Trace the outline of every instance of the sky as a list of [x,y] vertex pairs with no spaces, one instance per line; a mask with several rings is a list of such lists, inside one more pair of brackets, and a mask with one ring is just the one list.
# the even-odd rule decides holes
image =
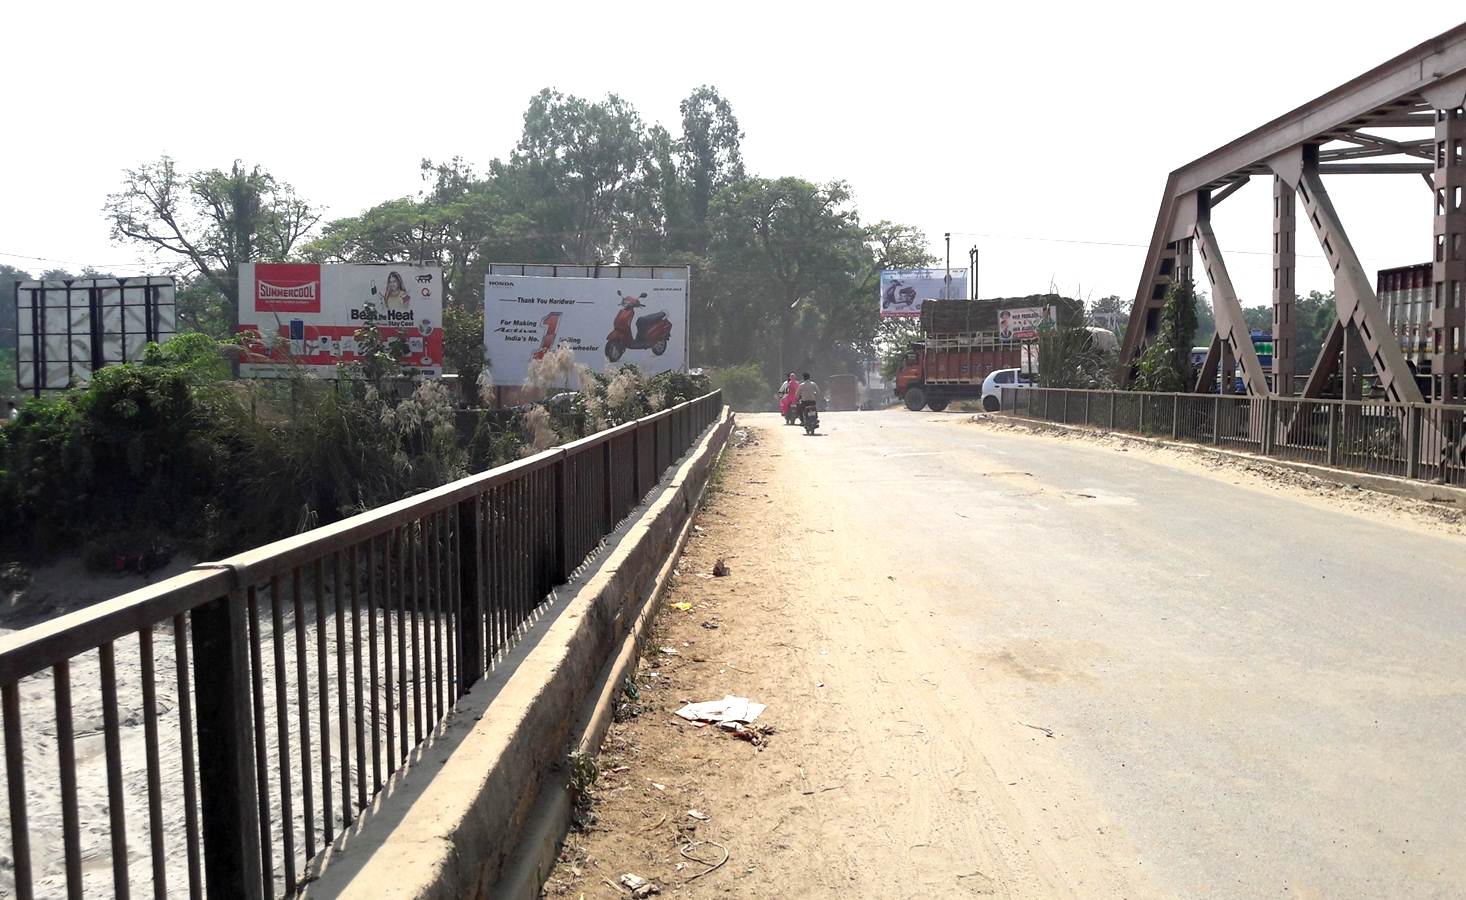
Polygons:
[[[459,156],[480,167],[511,152],[527,100],[543,86],[596,99],[614,91],[676,133],[679,100],[700,84],[713,84],[730,100],[743,129],[745,161],[753,174],[849,182],[864,220],[894,220],[923,228],[939,258],[950,231],[954,267],[980,247],[979,291],[984,298],[1058,291],[1075,297],[1133,296],[1168,172],[1458,23],[1447,4],[1410,6],[1409,15],[1383,16],[1379,4],[1266,2],[1184,3],[746,3],[513,4],[260,2],[88,4],[15,0],[5,12],[8,132],[0,147],[0,261],[30,270],[89,265],[127,275],[160,270],[135,248],[111,244],[100,208],[127,168],[168,153],[185,169],[227,167],[234,158],[261,165],[337,217],[422,189],[418,161]],[[1330,190],[1367,270],[1423,262],[1431,256],[1431,193],[1417,176],[1330,176]],[[1244,305],[1270,303],[1270,183],[1256,178],[1213,214],[1220,244]],[[1316,243],[1300,221],[1298,284],[1301,292],[1332,285]]]

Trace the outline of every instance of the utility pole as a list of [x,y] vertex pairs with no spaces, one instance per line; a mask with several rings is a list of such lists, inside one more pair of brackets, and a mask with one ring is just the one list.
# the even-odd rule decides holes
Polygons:
[[949,232],[944,234],[946,245],[946,272],[944,282],[944,291],[945,299],[951,299],[951,234]]
[[978,287],[979,261],[979,250],[977,246],[973,246],[969,252],[971,276],[972,280],[971,299],[976,300],[980,298]]

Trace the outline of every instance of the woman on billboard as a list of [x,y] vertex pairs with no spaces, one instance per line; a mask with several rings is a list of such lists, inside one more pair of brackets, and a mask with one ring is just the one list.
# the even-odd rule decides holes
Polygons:
[[384,302],[387,309],[405,309],[410,301],[410,296],[406,290],[401,277],[398,272],[392,271],[387,274],[386,287],[384,294]]

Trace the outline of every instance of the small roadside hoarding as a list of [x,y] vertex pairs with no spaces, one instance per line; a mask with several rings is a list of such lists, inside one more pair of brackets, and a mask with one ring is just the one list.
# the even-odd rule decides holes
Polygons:
[[1041,327],[1045,321],[1053,322],[1047,307],[1027,307],[1025,308],[1001,309],[998,312],[997,333],[999,338],[1005,340],[1031,340],[1037,338]]
[[442,282],[440,266],[399,264],[366,265],[346,264],[246,263],[239,268],[239,332],[257,332],[260,339],[249,346],[239,368],[242,376],[279,377],[292,367],[300,367],[323,377],[335,377],[338,364],[360,361],[355,332],[374,321],[385,342],[401,336],[409,348],[400,363],[422,375],[439,376],[443,367]]
[[919,317],[922,301],[929,300],[967,299],[967,269],[960,268],[948,270],[933,268],[917,269],[888,269],[881,272],[879,292],[881,318],[906,317]]

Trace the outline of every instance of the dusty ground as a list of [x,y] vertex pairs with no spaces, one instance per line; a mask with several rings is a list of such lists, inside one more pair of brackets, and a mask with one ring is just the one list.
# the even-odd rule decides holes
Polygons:
[[1236,453],[1222,453],[1200,446],[1193,448],[1181,443],[1162,444],[1120,433],[1076,428],[1055,428],[981,412],[968,420],[973,426],[1054,441],[1080,443],[1118,453],[1127,453],[1174,468],[1226,479],[1231,483],[1262,490],[1294,500],[1335,507],[1388,520],[1397,525],[1449,534],[1466,534],[1466,510],[1448,503],[1426,502],[1331,481],[1299,470]]
[[[668,601],[693,606],[667,610],[640,673],[642,715],[614,728],[606,745],[588,829],[571,837],[545,892],[558,898],[627,896],[614,882],[628,871],[653,880],[665,895],[688,897],[1195,897],[1463,896],[1461,808],[1466,808],[1466,596],[1445,586],[1466,582],[1466,530],[1458,510],[1338,486],[1266,464],[1149,447],[1119,438],[1034,434],[957,415],[895,412],[826,415],[822,437],[808,438],[769,415],[740,418],[760,443],[731,450],[722,489],[705,511]],[[678,706],[733,693],[770,705],[760,722],[776,729],[764,749],[674,718]],[[718,556],[729,559],[730,577],[707,577]]]
[[[833,525],[778,497],[772,485],[797,483],[785,452],[786,434],[750,427],[727,455],[720,486],[702,512],[637,674],[643,713],[613,727],[603,747],[588,827],[570,835],[544,895],[579,897],[628,896],[615,884],[627,872],[652,880],[666,897],[794,897],[1137,896],[1143,879],[1127,862],[1135,854],[1106,835],[1105,816],[1077,799],[1040,811],[1049,787],[1040,784],[1032,811],[1012,804],[989,759],[1049,740],[1041,726],[1009,728],[999,742],[973,725],[968,697],[933,680],[939,667],[915,631],[903,627],[908,573],[848,557]],[[671,715],[687,701],[720,698],[729,693],[769,704],[758,723],[774,729],[763,748]],[[1046,842],[1068,845],[1062,863],[1045,851]],[[727,559],[729,577],[709,575],[718,558]]]

